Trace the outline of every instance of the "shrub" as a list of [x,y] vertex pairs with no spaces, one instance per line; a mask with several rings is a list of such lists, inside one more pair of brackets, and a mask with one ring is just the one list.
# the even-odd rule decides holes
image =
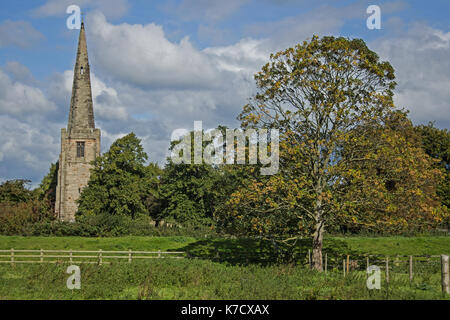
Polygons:
[[35,200],[31,200],[26,202],[13,203],[11,202],[0,202],[0,233],[8,235],[18,234],[22,234],[26,233],[30,226],[44,219],[49,219],[48,215],[44,208],[43,204],[39,201]]

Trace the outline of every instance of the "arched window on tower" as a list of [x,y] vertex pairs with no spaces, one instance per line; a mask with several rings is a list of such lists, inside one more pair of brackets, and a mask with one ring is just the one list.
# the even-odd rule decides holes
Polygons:
[[82,66],[80,72],[82,76],[84,73],[84,67]]

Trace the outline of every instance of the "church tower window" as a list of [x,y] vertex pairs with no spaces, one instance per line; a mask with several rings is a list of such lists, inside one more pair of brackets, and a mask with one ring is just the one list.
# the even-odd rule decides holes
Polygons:
[[77,157],[80,158],[84,157],[85,155],[85,142],[77,142]]

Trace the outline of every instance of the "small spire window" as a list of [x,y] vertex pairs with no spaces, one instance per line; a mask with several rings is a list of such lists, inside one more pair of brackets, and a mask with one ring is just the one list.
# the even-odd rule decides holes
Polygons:
[[80,70],[81,75],[85,74],[84,73],[84,67],[82,66]]

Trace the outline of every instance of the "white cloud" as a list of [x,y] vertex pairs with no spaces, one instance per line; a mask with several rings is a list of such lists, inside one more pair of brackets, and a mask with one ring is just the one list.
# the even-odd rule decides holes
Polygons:
[[206,53],[215,58],[216,64],[219,70],[222,70],[234,72],[244,72],[253,74],[257,70],[268,60],[270,53],[266,46],[268,40],[258,40],[250,38],[240,40],[240,41],[234,45],[219,47],[212,47],[204,49],[203,52]]
[[[32,84],[28,85],[23,83],[16,79],[12,79],[0,68],[0,155],[0,177],[5,179],[22,178],[37,181],[47,172],[51,162],[57,161],[58,153],[60,125],[52,116],[58,109],[57,105],[46,97],[45,92]],[[14,70],[25,70],[23,66],[16,64],[9,64],[4,68],[11,70],[11,66]]]
[[0,114],[19,115],[28,115],[31,113],[41,113],[56,110],[56,105],[48,101],[43,92],[39,89],[22,83],[18,81],[12,82],[8,75],[1,70],[0,71]]
[[0,24],[0,47],[12,46],[16,46],[22,48],[30,47],[45,37],[28,22],[24,21],[15,21],[7,20]]
[[410,116],[416,123],[425,123],[436,120],[436,124],[442,127],[450,128],[450,31],[446,32],[421,24],[415,24],[406,33],[393,38],[387,38],[374,41],[371,45],[380,56],[391,63],[396,71],[398,85],[396,90],[395,101],[397,106],[406,108],[411,111]]
[[115,25],[108,23],[102,14],[94,14],[89,21],[88,32],[91,38],[91,52],[97,67],[104,69],[117,78],[132,84],[144,87],[160,87],[183,88],[188,86],[193,87],[210,87],[215,85],[216,68],[211,60],[205,55],[194,48],[187,37],[177,43],[172,43],[167,39],[161,26],[153,24],[141,25],[137,24],[133,25],[124,23],[119,25]]
[[54,132],[59,132],[58,128],[55,124],[47,122],[45,118],[36,114],[33,119],[21,120],[16,119],[4,114],[0,114],[0,121],[2,124],[0,128],[0,152],[2,156],[0,168],[0,176],[7,179],[20,178],[29,179],[37,181],[47,172],[51,162],[55,162],[58,156],[59,136]]
[[12,76],[13,81],[19,81],[25,84],[34,85],[38,84],[37,83],[37,82],[28,68],[20,63],[16,61],[10,61],[5,64],[4,70]]
[[235,45],[224,47],[215,47],[199,50],[194,47],[186,37],[179,43],[170,42],[166,37],[161,27],[154,24],[142,25],[132,25],[126,24],[112,25],[100,14],[90,15],[87,29],[92,63],[100,74],[107,76],[114,87],[121,102],[131,115],[149,114],[152,119],[159,122],[163,128],[177,128],[181,125],[190,125],[195,120],[203,120],[218,124],[234,122],[235,118],[253,89],[253,75],[262,65],[269,52],[263,52],[262,40],[244,39]]

